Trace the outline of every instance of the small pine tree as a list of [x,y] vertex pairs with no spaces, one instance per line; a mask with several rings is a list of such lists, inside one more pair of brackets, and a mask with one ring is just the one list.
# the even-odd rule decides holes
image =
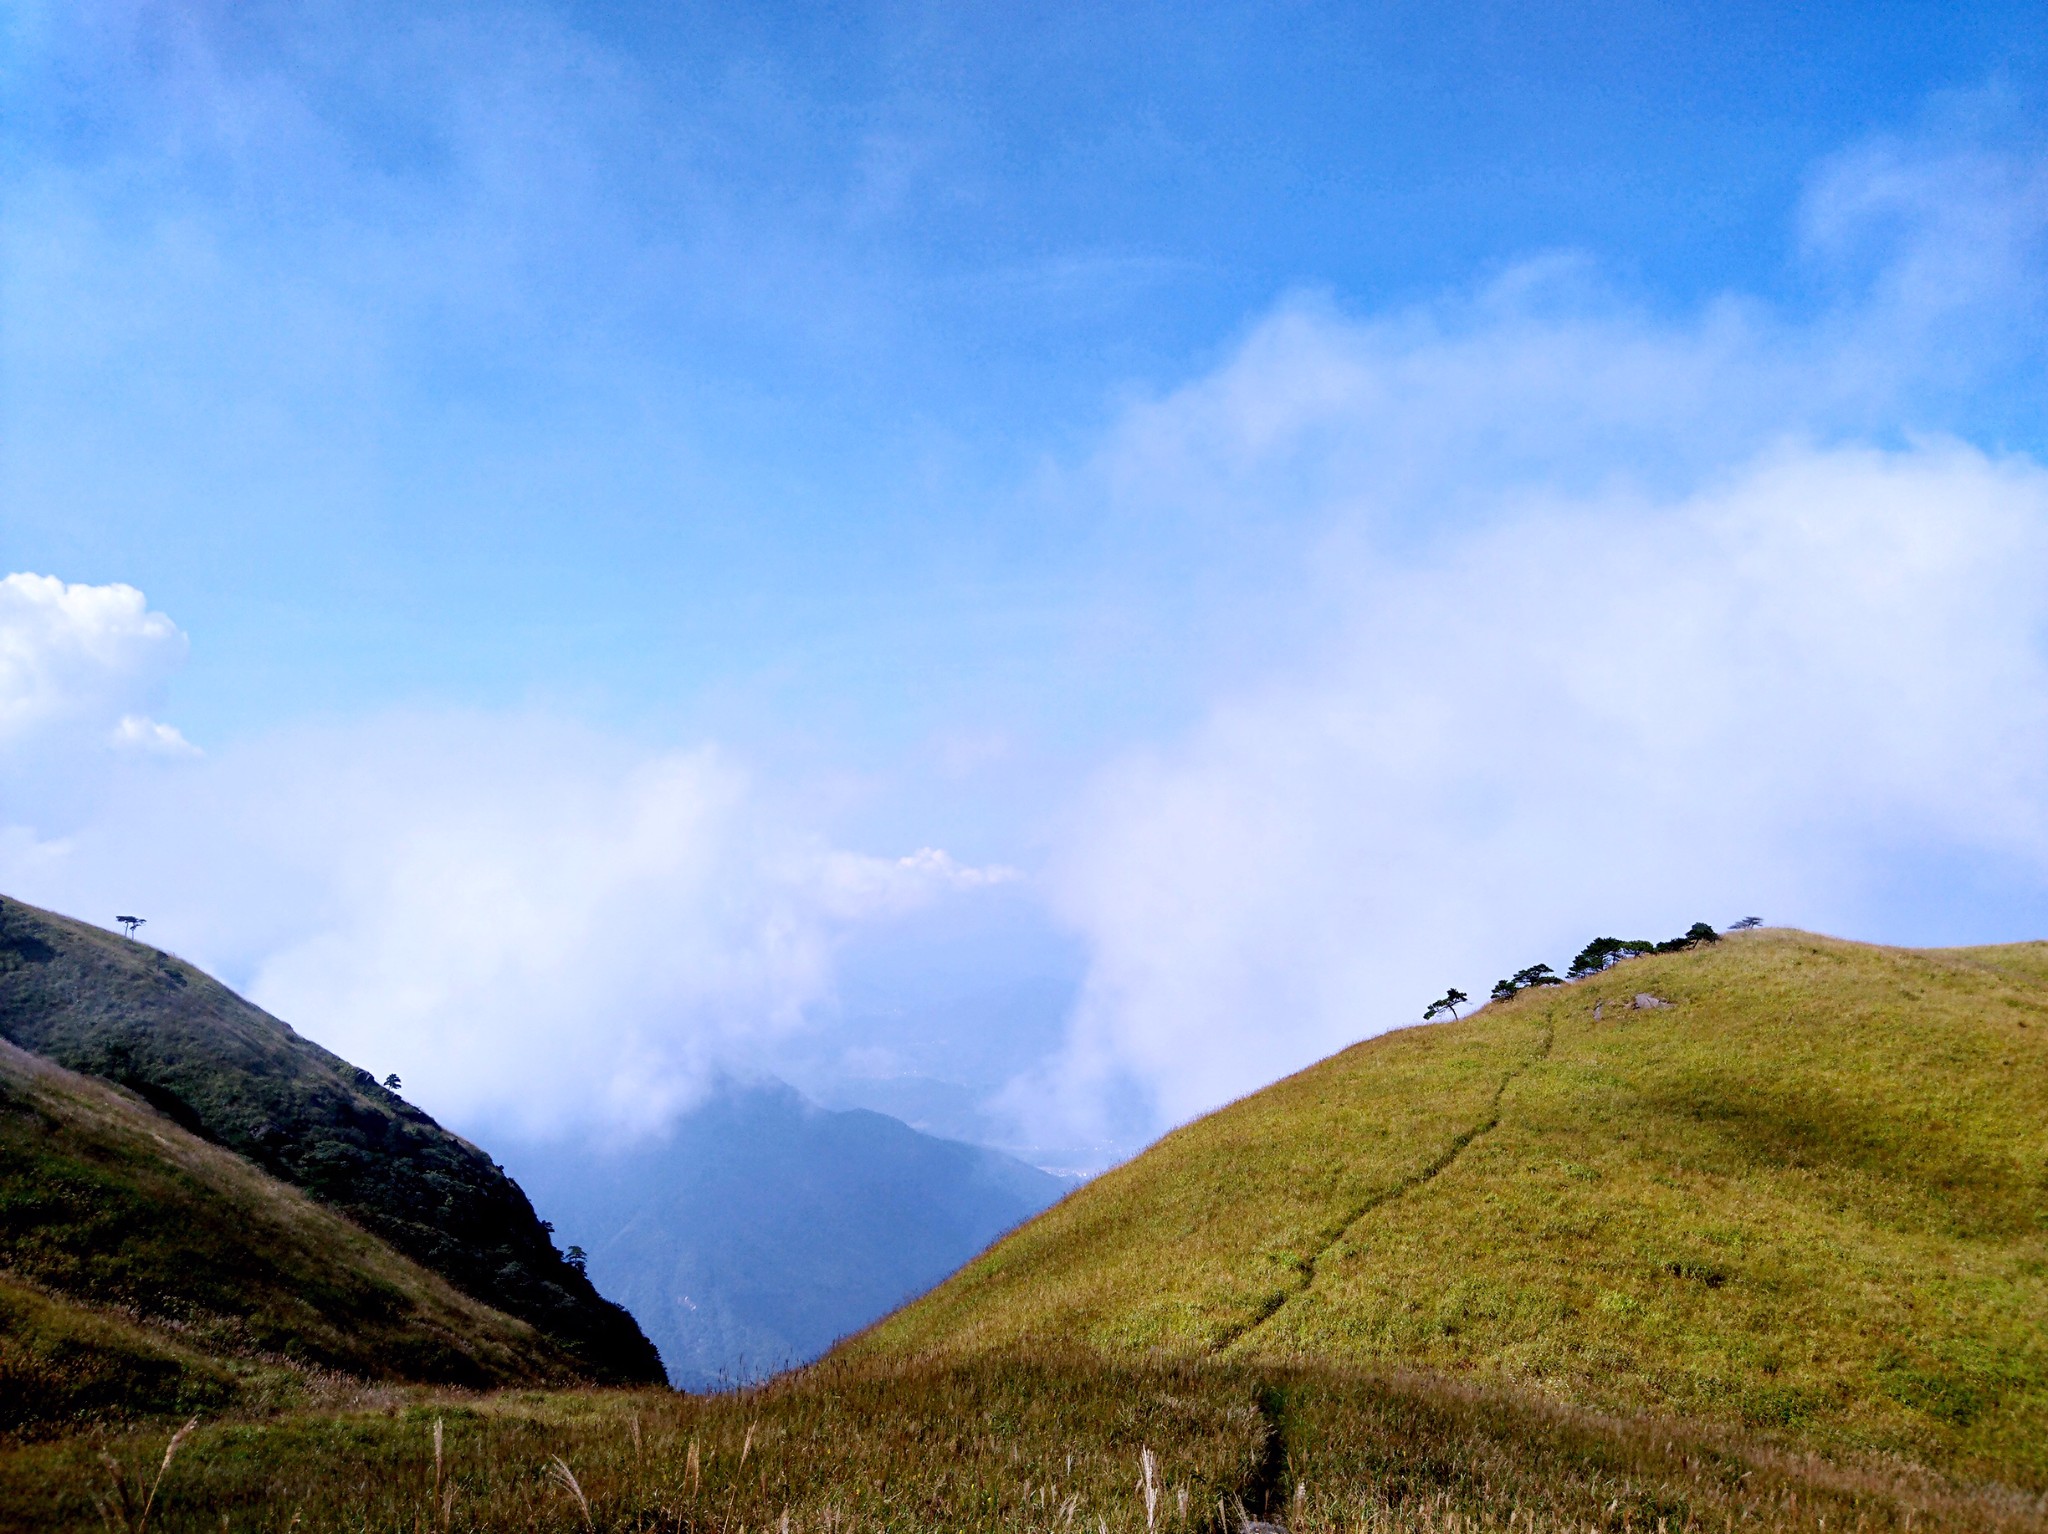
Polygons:
[[1465,993],[1453,987],[1447,990],[1446,994],[1428,1006],[1423,1015],[1423,1021],[1430,1021],[1442,1012],[1449,1011],[1455,1020],[1459,1016],[1457,1007],[1469,999]]
[[1610,937],[1599,937],[1589,942],[1573,960],[1568,971],[1570,978],[1575,979],[1601,972],[1621,954],[1623,946],[1620,940]]
[[1653,951],[1660,954],[1687,951],[1704,943],[1714,943],[1719,941],[1719,934],[1709,925],[1703,922],[1695,922],[1684,935],[1655,945]]

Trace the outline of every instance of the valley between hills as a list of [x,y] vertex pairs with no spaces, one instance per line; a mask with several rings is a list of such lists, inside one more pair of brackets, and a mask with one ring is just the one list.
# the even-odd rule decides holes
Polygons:
[[725,1393],[671,1392],[642,1331],[555,1248],[522,1191],[486,1154],[170,955],[7,900],[0,913],[0,1517],[7,1530],[1117,1530],[2048,1529],[2048,944],[1910,952],[1773,929],[1623,962],[1572,984],[1534,988],[1465,1017],[1377,1036],[1187,1126],[1018,1227],[935,1287],[807,1366]]

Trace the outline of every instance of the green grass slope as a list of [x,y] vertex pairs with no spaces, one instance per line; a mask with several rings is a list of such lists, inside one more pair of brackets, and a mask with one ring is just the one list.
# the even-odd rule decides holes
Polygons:
[[[1460,1021],[1379,1036],[1179,1131],[1013,1234],[936,1290],[845,1346],[844,1362],[961,1361],[1057,1345],[1112,1359],[1210,1359],[1241,1366],[1425,1370],[1612,1412],[1674,1414],[1829,1450],[1900,1452],[1960,1473],[2048,1486],[2048,945],[1910,952],[1767,930],[1687,953],[1636,959],[1573,986],[1531,992]],[[1638,1010],[1638,992],[1672,1004]]]
[[193,1136],[132,1095],[0,1042],[0,1433],[43,1430],[86,1419],[291,1404],[322,1371],[371,1380],[440,1382],[476,1386],[574,1381],[584,1374],[573,1358],[526,1325],[473,1300],[304,1194],[271,1178],[241,1158]]
[[582,1272],[562,1259],[523,1193],[486,1154],[377,1084],[368,1073],[323,1050],[186,963],[142,943],[11,900],[0,901],[0,1038],[76,1071],[98,1076],[138,1093],[175,1122],[311,1194],[475,1299],[533,1325],[578,1362],[586,1377],[605,1383],[661,1382],[658,1355],[627,1312],[599,1296]]

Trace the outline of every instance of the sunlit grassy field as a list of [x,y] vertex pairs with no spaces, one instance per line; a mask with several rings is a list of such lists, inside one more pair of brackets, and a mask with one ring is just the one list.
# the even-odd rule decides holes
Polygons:
[[2048,945],[1918,953],[1767,930],[1687,953],[1634,959],[1576,985],[1529,992],[1466,1019],[1372,1039],[1185,1129],[1079,1192],[850,1346],[858,1358],[957,1358],[1075,1341],[1106,1355],[1411,1368],[1523,1388],[1596,1411],[1676,1413],[1803,1447],[1891,1454],[2039,1488],[2048,1484]]
[[1835,1465],[1666,1421],[1607,1419],[1515,1392],[1462,1387],[1414,1376],[1212,1363],[1123,1367],[1072,1357],[900,1369],[825,1367],[749,1393],[707,1398],[648,1391],[373,1397],[349,1411],[200,1426],[156,1481],[169,1433],[163,1428],[21,1448],[0,1457],[0,1525],[12,1530],[136,1528],[153,1483],[148,1527],[164,1531],[630,1531],[1223,1530],[1263,1515],[1300,1534],[1370,1530],[2041,1529],[2042,1500],[2004,1488],[1957,1486],[1888,1461]]

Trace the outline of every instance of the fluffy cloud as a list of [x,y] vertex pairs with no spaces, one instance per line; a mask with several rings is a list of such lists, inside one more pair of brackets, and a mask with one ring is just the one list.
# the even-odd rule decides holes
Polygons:
[[900,859],[853,854],[805,831],[801,808],[773,802],[736,763],[714,750],[652,751],[554,717],[440,713],[361,720],[344,727],[279,732],[135,785],[65,835],[0,837],[0,882],[13,894],[91,915],[132,908],[150,914],[152,938],[214,969],[305,1033],[379,1074],[396,1070],[413,1097],[462,1125],[544,1135],[575,1130],[626,1136],[659,1127],[722,1071],[756,1069],[832,995],[839,947],[857,930],[1007,877],[928,849]]
[[1962,937],[1951,913],[1973,879],[2004,881],[2006,918],[2048,902],[2048,479],[2031,457],[1988,453],[1939,430],[1972,384],[2003,376],[2040,301],[2048,167],[2029,159],[1884,145],[1846,156],[1817,175],[1802,236],[1844,296],[1802,325],[1735,297],[1675,321],[1617,304],[1576,260],[1540,260],[1469,296],[1401,313],[1351,318],[1318,301],[1284,304],[1214,373],[1131,410],[1088,469],[1107,516],[1210,578],[1204,627],[1216,680],[1199,724],[1119,757],[1070,816],[1049,884],[1093,957],[1063,1051],[1007,1098],[1026,1121],[1134,1139],[1203,1110],[1358,1038],[1407,1022],[1449,982],[1478,994],[1521,963],[1562,960],[1595,930],[1655,937],[1748,913],[1906,940]]
[[138,704],[152,704],[186,654],[186,639],[166,615],[150,611],[142,593],[131,586],[70,584],[51,576],[15,572],[0,580],[0,751],[17,757],[48,736],[82,736],[98,742],[148,749],[190,750],[178,732],[135,711]]
[[1780,918],[1842,919],[1882,861],[1934,846],[2024,861],[2048,884],[2048,476],[2039,467],[1939,443],[1905,451],[1780,449],[1701,492],[1662,504],[1628,498],[1538,507],[1416,559],[1387,558],[1355,573],[1353,621],[1314,663],[1221,704],[1187,741],[1125,760],[1096,787],[1058,880],[1064,911],[1093,942],[1093,970],[1054,1088],[1064,1102],[1096,1103],[1116,1081],[1140,1083],[1158,1120],[1177,1121],[1362,1036],[1405,1022],[1448,982],[1481,993],[1496,975],[1610,927],[1662,937],[1703,916],[1720,923],[1755,908]]

